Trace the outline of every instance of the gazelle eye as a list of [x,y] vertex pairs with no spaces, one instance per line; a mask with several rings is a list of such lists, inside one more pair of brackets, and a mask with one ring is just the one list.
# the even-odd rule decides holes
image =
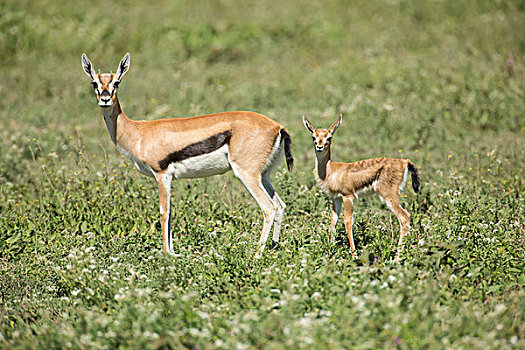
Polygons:
[[120,81],[115,81],[113,84],[114,88],[118,88],[118,87],[120,83]]
[[327,142],[331,142],[332,137],[328,137],[326,140]]
[[315,136],[312,136],[312,140],[315,141],[316,137],[315,139]]
[[98,86],[97,82],[94,82],[93,80],[92,85],[95,90],[99,89],[98,88]]

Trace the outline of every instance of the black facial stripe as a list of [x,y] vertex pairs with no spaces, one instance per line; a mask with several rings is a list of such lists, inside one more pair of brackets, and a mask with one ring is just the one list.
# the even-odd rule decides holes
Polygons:
[[205,154],[210,153],[218,149],[224,145],[229,143],[231,136],[231,131],[226,131],[219,134],[214,135],[203,140],[189,145],[180,150],[171,153],[159,162],[160,171],[166,169],[170,164],[182,161],[186,159]]

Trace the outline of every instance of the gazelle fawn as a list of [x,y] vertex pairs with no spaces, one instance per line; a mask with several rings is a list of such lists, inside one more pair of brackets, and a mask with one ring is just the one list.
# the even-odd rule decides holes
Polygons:
[[333,199],[330,227],[330,235],[333,242],[337,223],[342,205],[344,204],[344,223],[350,246],[351,253],[355,256],[355,246],[352,233],[353,215],[353,201],[360,195],[370,192],[375,192],[379,197],[397,217],[400,225],[400,236],[395,260],[399,262],[399,257],[402,247],[404,236],[409,233],[410,225],[410,214],[399,204],[399,196],[405,184],[408,172],[412,174],[412,187],[416,193],[419,189],[419,179],[418,172],[413,163],[408,159],[374,158],[349,163],[335,162],[331,161],[331,149],[332,137],[342,121],[342,114],[339,114],[338,120],[331,125],[329,129],[316,129],[303,114],[303,122],[306,128],[311,132],[315,150],[315,167],[314,172],[316,180],[325,193]]
[[285,204],[274,189],[270,181],[270,174],[280,161],[284,150],[289,171],[293,165],[290,136],[282,125],[263,115],[252,112],[237,111],[183,118],[170,118],[148,121],[136,121],[129,119],[123,111],[117,96],[117,91],[123,77],[130,67],[130,56],[128,52],[121,61],[115,73],[96,73],[91,62],[85,54],[82,55],[82,68],[90,79],[112,141],[123,154],[132,160],[137,170],[141,173],[155,178],[159,189],[161,222],[164,252],[173,253],[173,239],[170,225],[171,211],[170,199],[172,178],[195,178],[221,174],[231,170],[255,199],[263,212],[264,218],[257,256],[262,254],[269,234],[273,225],[273,233],[272,246],[278,242],[285,208]]

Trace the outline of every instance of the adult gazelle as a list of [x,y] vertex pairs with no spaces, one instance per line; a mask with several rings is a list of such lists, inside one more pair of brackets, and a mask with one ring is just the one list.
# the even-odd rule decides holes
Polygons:
[[123,77],[130,67],[130,56],[128,52],[121,61],[115,73],[97,74],[86,54],[82,54],[82,68],[91,81],[108,130],[112,141],[123,154],[132,160],[137,170],[143,174],[154,177],[159,188],[161,222],[163,241],[163,251],[173,254],[173,237],[170,226],[171,209],[170,202],[171,183],[172,179],[205,177],[224,173],[231,170],[255,199],[262,210],[264,217],[264,221],[260,238],[258,256],[263,252],[269,234],[273,225],[273,233],[272,246],[278,242],[285,208],[285,204],[274,189],[270,181],[270,174],[279,163],[284,149],[288,170],[292,169],[291,138],[283,126],[270,118],[253,112],[237,111],[182,118],[169,118],[147,121],[129,119],[124,112],[117,97],[117,91]]

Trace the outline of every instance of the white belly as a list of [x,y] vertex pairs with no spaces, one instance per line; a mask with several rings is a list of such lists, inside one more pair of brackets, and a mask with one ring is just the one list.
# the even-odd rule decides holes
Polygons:
[[220,148],[212,152],[205,154],[189,158],[179,162],[170,164],[167,170],[176,178],[194,178],[205,177],[224,173],[231,169],[228,159],[228,145],[225,145]]
[[361,189],[357,191],[356,190],[355,197],[357,198],[362,197],[366,197],[372,195],[374,192],[376,184],[376,182],[375,181],[372,185]]

